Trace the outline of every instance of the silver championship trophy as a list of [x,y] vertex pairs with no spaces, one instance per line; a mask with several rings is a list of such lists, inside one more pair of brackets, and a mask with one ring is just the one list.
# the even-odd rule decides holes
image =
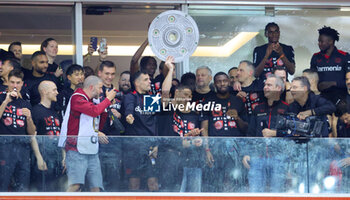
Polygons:
[[173,56],[175,60],[175,63],[181,62],[184,59],[192,55],[197,47],[199,39],[199,33],[198,28],[196,23],[191,16],[180,11],[174,10],[169,10],[171,11],[166,11],[157,16],[152,22],[149,28],[148,33],[148,40],[151,48],[154,54],[161,60],[165,61],[168,56]]

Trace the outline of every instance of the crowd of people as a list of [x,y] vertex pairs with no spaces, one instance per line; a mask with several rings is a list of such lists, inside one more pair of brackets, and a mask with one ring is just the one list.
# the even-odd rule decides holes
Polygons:
[[[288,82],[288,74],[294,75],[296,67],[293,47],[279,42],[280,30],[276,23],[268,23],[264,29],[269,42],[253,50],[253,61],[242,60],[237,67],[214,74],[208,66],[199,66],[194,73],[189,72],[176,79],[175,74],[176,67],[171,56],[159,64],[159,75],[155,77],[157,62],[155,58],[142,55],[148,43],[147,38],[132,58],[129,71],[121,71],[117,88],[113,84],[118,70],[116,64],[107,59],[107,50],[99,53],[100,62],[95,72],[91,68],[73,64],[63,69],[55,61],[58,51],[57,41],[52,38],[43,40],[40,51],[34,52],[31,57],[31,70],[21,66],[22,50],[20,41],[11,43],[7,51],[1,49],[0,72],[0,116],[0,191],[111,191],[226,192],[236,192],[238,184],[245,185],[250,192],[281,192],[288,172],[284,167],[287,159],[279,154],[282,143],[278,140],[249,145],[249,139],[244,145],[231,138],[250,137],[295,139],[317,137],[350,137],[350,55],[336,48],[335,42],[339,40],[339,34],[336,30],[326,26],[320,29],[318,41],[320,51],[312,56],[309,68],[305,69],[301,75]],[[342,156],[343,184],[348,184],[347,174],[350,155],[339,147],[337,153]],[[313,129],[304,132],[281,123],[281,118],[295,122],[310,123]],[[145,110],[145,96],[156,98],[162,109],[158,112]],[[245,170],[240,183],[234,180],[232,169]],[[202,108],[209,104],[219,105],[219,109],[190,109],[194,102],[194,108]],[[89,59],[94,51],[90,44],[85,60]],[[215,137],[224,137],[228,139],[211,140]],[[13,137],[27,135],[31,137]]]

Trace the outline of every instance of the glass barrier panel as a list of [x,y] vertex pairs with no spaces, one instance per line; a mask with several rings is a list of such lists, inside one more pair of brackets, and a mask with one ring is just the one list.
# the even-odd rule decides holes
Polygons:
[[[52,136],[18,136],[0,136],[0,192],[16,192],[20,191],[41,192],[65,192],[77,183],[79,191],[90,191],[94,188],[100,188],[107,192],[199,192],[234,193],[348,193],[349,177],[349,140],[345,139],[257,138],[228,137],[223,138],[185,137],[140,137],[108,136],[108,144],[102,144],[103,139],[99,139],[98,153],[94,152],[98,143],[97,138],[89,137],[68,137],[65,144],[67,152],[58,146],[60,137]],[[85,141],[92,141],[87,146]]]
[[349,191],[349,151],[348,147],[350,143],[348,139],[311,139],[308,145],[308,153],[309,187],[309,193],[348,193]]

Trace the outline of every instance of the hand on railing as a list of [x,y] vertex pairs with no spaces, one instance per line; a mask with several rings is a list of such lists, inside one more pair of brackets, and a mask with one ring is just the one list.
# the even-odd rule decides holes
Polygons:
[[242,162],[245,168],[250,169],[250,165],[249,164],[250,160],[250,156],[249,155],[245,155],[243,158]]
[[152,148],[151,149],[149,153],[149,157],[156,158],[157,158],[158,150],[158,146],[156,146]]
[[197,137],[192,140],[192,144],[197,147],[201,147],[203,143],[203,142],[202,138],[198,137]]
[[66,166],[65,157],[64,157],[61,162],[63,168],[62,173],[63,174],[64,174],[66,170]]
[[45,161],[44,161],[42,157],[38,157],[37,159],[37,163],[38,169],[42,171],[46,171],[47,170],[47,166]]
[[276,137],[277,133],[277,131],[275,130],[273,130],[266,128],[262,130],[262,133],[264,137]]
[[213,167],[214,161],[214,159],[210,151],[210,149],[206,149],[206,161],[208,165],[210,168]]
[[350,157],[343,159],[339,161],[339,166],[343,168],[349,167],[350,165]]
[[108,138],[104,133],[100,132],[98,132],[99,142],[99,143],[104,144],[108,144],[109,143]]
[[185,137],[194,136],[199,136],[204,129],[202,128],[203,129],[196,128],[194,129],[193,129],[184,135]]

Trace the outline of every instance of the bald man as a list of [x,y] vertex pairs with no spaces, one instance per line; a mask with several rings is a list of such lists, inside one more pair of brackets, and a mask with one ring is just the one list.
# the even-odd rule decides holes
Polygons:
[[[33,147],[36,160],[44,160],[41,162],[37,162],[37,166],[33,167],[32,174],[35,180],[32,180],[37,187],[38,191],[45,192],[62,191],[62,189],[58,183],[58,178],[63,173],[59,173],[62,168],[64,153],[62,157],[62,150],[57,147],[57,137],[60,133],[60,119],[58,114],[51,108],[52,102],[56,102],[58,93],[57,88],[55,83],[51,81],[42,81],[39,85],[38,90],[40,94],[41,99],[40,103],[33,107],[33,121],[37,128],[37,140],[39,144],[37,149]],[[42,183],[43,175],[45,176],[45,184]],[[45,171],[45,173],[41,172]]]

